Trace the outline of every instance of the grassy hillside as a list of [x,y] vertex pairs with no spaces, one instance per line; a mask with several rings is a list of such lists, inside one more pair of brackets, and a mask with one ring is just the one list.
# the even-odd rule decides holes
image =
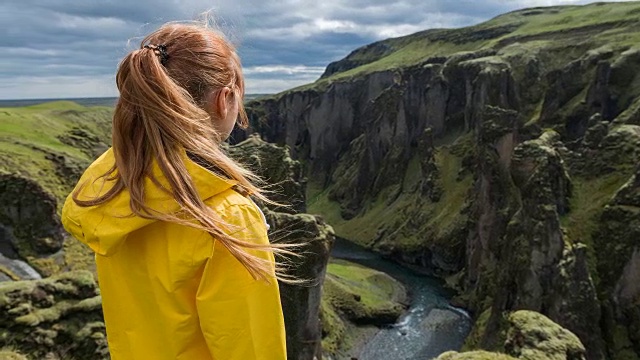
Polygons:
[[45,190],[55,196],[58,201],[64,199],[74,183],[73,179],[101,150],[105,149],[110,141],[110,131],[112,107],[85,107],[69,101],[59,101],[24,107],[0,108],[0,172],[20,175],[27,178],[36,180]]
[[603,45],[612,44],[631,47],[640,43],[640,33],[636,30],[640,24],[640,2],[625,2],[623,3],[597,3],[581,6],[543,7],[520,10],[504,14],[477,25],[456,29],[432,29],[401,37],[384,40],[356,49],[345,58],[329,66],[338,69],[333,74],[326,74],[316,82],[286,91],[285,93],[316,87],[323,88],[332,82],[339,80],[343,81],[364,74],[383,70],[398,69],[423,63],[444,61],[438,58],[461,52],[486,49],[510,51],[510,45],[527,46],[529,50],[574,47],[584,40]]
[[[10,107],[0,108],[0,175],[6,175],[4,186],[12,187],[11,183],[20,183],[20,178],[34,184],[30,191],[43,192],[38,201],[55,201],[56,209],[59,215],[64,200],[86,167],[109,146],[112,108],[108,107],[85,107],[71,101],[59,101],[24,107]],[[15,240],[13,245],[22,256],[43,275],[50,275],[65,269],[93,269],[93,254],[85,247],[77,241],[65,236],[63,244],[64,251],[51,255],[34,253],[30,247],[34,240],[29,236]],[[26,233],[45,225],[23,219],[20,213],[24,212],[27,220],[39,205],[26,202],[27,197],[10,199],[11,204],[0,211],[0,217],[6,225],[14,228],[13,233]],[[43,222],[54,225],[57,221],[51,215],[41,214]]]

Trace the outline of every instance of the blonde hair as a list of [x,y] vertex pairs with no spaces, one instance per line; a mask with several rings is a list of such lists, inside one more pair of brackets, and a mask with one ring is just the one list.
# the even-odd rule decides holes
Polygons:
[[[293,244],[274,244],[262,245],[238,239],[230,235],[229,225],[224,223],[218,214],[206,205],[200,197],[185,164],[184,151],[211,166],[219,176],[235,181],[237,190],[245,196],[251,195],[267,203],[271,203],[257,185],[258,177],[228,157],[220,147],[220,142],[224,140],[214,126],[215,119],[203,108],[206,95],[226,87],[231,89],[239,110],[238,125],[244,128],[248,125],[247,116],[243,107],[244,83],[240,60],[233,46],[218,32],[202,24],[168,23],[143,39],[139,48],[126,55],[119,65],[116,81],[120,96],[114,111],[112,141],[116,164],[101,177],[115,181],[115,185],[100,197],[87,201],[78,199],[81,187],[72,196],[79,206],[92,206],[107,202],[126,188],[130,194],[130,209],[138,216],[172,222],[206,231],[225,246],[244,266],[254,278],[270,282],[273,265],[247,249],[299,256],[287,249],[298,246]],[[163,214],[148,207],[144,201],[144,177],[148,177],[159,187],[170,194],[182,208],[181,214]],[[154,159],[170,185],[170,189],[164,189],[150,171]],[[283,264],[276,263],[276,279],[296,283],[293,277],[285,274]]]

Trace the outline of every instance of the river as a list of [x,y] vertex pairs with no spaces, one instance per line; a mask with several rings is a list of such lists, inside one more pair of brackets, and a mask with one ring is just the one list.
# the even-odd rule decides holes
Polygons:
[[470,317],[464,310],[453,307],[449,304],[449,300],[453,294],[444,288],[441,280],[426,275],[422,275],[383,258],[378,254],[343,239],[337,239],[332,250],[332,257],[352,261],[388,274],[404,284],[408,291],[411,301],[408,309],[393,326],[381,329],[362,349],[357,360],[426,360],[431,359],[446,351],[460,349],[472,326]]

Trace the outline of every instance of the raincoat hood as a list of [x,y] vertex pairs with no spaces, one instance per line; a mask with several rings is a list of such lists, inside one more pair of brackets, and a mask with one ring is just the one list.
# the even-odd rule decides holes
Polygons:
[[[113,149],[109,149],[90,165],[80,179],[74,190],[67,198],[62,210],[62,223],[66,230],[79,240],[87,245],[95,252],[100,255],[109,256],[115,253],[131,233],[159,220],[147,219],[134,215],[130,208],[130,193],[126,188],[109,201],[95,206],[83,207],[75,203],[72,195],[79,188],[78,200],[92,200],[104,194],[115,185],[115,181],[102,176],[115,164]],[[184,157],[187,170],[191,177],[202,200],[208,199],[233,187],[236,182],[222,178],[189,159],[185,152]],[[145,202],[151,209],[167,214],[173,213],[180,210],[180,206],[173,197],[147,177],[144,184],[145,194]],[[162,186],[168,189],[169,185],[156,162],[152,166],[152,173]]]

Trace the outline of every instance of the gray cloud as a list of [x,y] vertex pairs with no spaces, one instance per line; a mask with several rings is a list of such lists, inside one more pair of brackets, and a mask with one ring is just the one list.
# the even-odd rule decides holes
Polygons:
[[273,92],[315,81],[329,62],[342,58],[357,47],[388,37],[399,36],[430,28],[467,26],[516,8],[561,4],[580,4],[588,1],[556,0],[402,0],[393,2],[378,0],[326,0],[319,2],[308,0],[286,0],[275,2],[256,0],[220,0],[212,5],[210,0],[137,0],[86,1],[68,0],[20,0],[0,2],[0,21],[4,31],[0,39],[0,98],[74,97],[87,96],[116,96],[114,76],[119,60],[136,45],[140,38],[164,22],[191,19],[208,9],[217,15],[217,24],[238,47],[246,70],[247,85],[250,92]]

